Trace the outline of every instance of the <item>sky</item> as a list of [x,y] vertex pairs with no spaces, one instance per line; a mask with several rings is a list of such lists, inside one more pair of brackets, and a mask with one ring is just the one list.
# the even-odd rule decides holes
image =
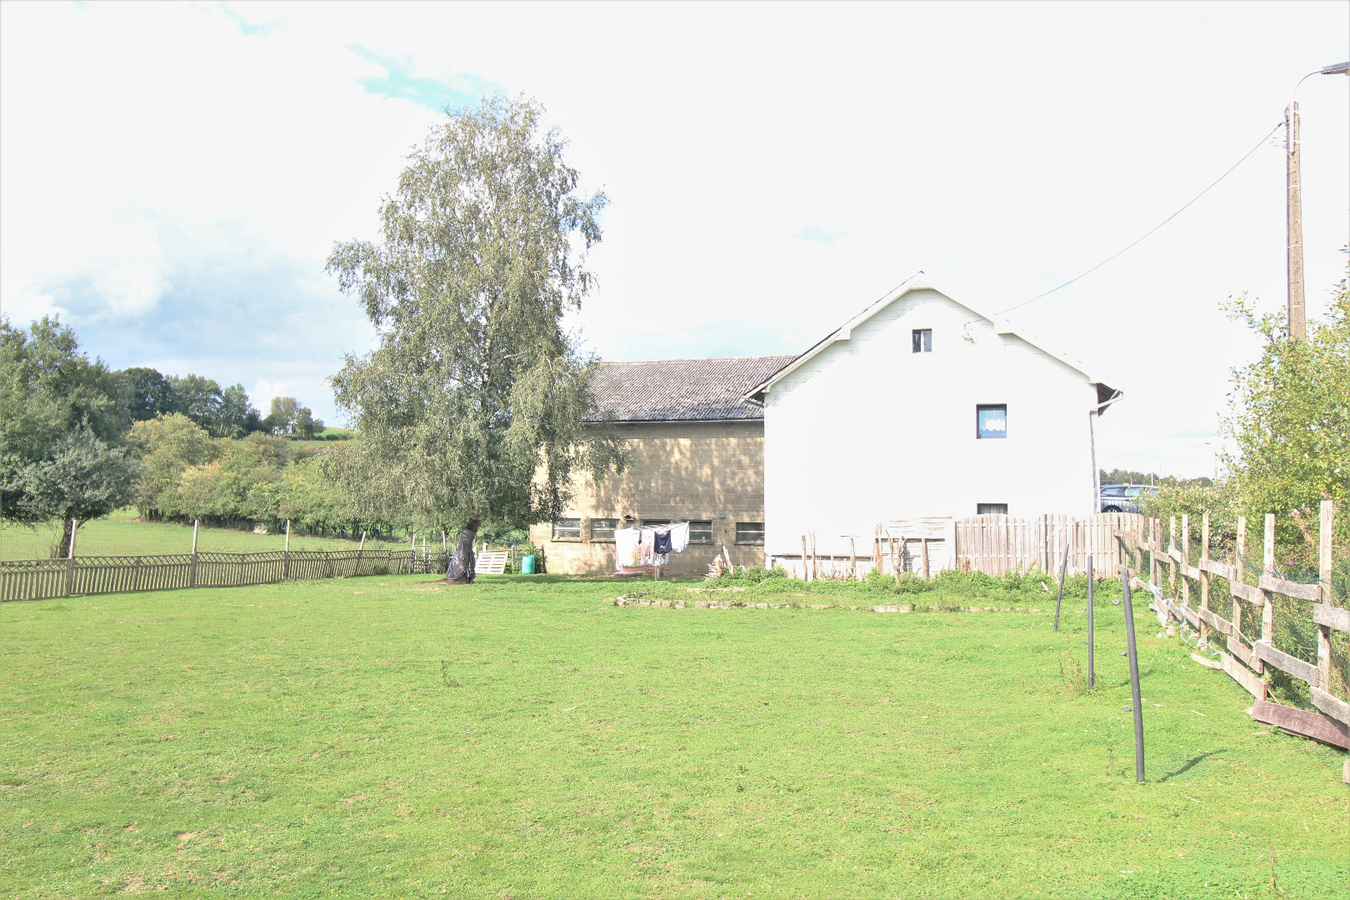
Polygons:
[[[335,242],[378,238],[377,205],[446,108],[474,107],[484,95],[530,96],[543,104],[587,190],[607,193],[603,242],[588,258],[600,286],[570,323],[599,358],[614,360],[797,354],[917,272],[958,301],[1007,316],[1014,326],[1083,361],[1089,374],[1126,392],[1097,427],[1100,465],[1190,476],[1212,474],[1233,369],[1257,357],[1260,343],[1220,305],[1245,292],[1263,311],[1286,302],[1284,111],[1303,75],[1350,58],[1350,3],[1310,3],[509,3],[30,3],[0,2],[0,309],[16,326],[53,313],[75,329],[83,348],[115,368],[139,366],[242,384],[265,413],[272,396],[295,396],[330,423],[341,424],[326,378],[375,345],[374,329],[323,268]],[[1316,75],[1299,85],[1306,290],[1310,321],[1324,314],[1350,244],[1350,77]],[[1183,207],[1251,151],[1218,185],[1141,243],[1067,287],[1021,305],[1105,261]]]

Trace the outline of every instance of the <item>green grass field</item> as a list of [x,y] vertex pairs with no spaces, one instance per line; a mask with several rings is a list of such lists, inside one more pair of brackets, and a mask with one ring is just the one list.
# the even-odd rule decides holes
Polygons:
[[[76,549],[77,555],[144,555],[186,553],[192,549],[192,526],[173,523],[139,522],[135,509],[122,509],[107,518],[88,523],[77,534]],[[258,552],[284,549],[285,534],[259,535],[244,531],[214,528],[200,528],[198,536],[198,550],[204,552]],[[40,559],[49,556],[50,538],[47,529],[0,528],[0,559]],[[339,550],[356,549],[360,542],[334,538],[296,536],[291,539],[291,550]],[[388,548],[408,545],[369,541],[367,547]]]
[[1258,726],[1244,711],[1251,701],[1226,675],[1197,666],[1180,640],[1159,637],[1156,618],[1139,613],[1148,782],[1136,785],[1122,607],[1098,599],[1098,690],[1085,692],[1084,602],[1067,603],[1058,635],[1048,611],[881,614],[843,609],[622,609],[605,601],[629,586],[551,578],[484,578],[470,588],[445,588],[413,575],[16,603],[0,605],[0,896],[79,897],[159,890],[176,897],[794,897],[1331,898],[1350,894],[1350,789],[1340,782],[1343,753]]

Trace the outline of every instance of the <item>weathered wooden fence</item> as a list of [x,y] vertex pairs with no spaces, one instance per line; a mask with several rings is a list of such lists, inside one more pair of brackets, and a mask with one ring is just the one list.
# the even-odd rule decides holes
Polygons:
[[1094,572],[1114,572],[1124,559],[1117,533],[1142,534],[1146,526],[1145,516],[1129,513],[1104,513],[1081,519],[1060,515],[1044,515],[1028,519],[999,515],[987,515],[955,520],[956,563],[959,568],[994,575],[1033,568],[1058,573],[1064,564],[1066,550],[1069,573],[1086,573],[1088,556],[1092,556]]
[[87,556],[64,559],[0,561],[0,602],[27,599],[45,599],[76,595],[205,587],[228,587],[272,583],[290,579],[318,579],[364,575],[436,573],[445,572],[446,557],[443,551],[367,550],[283,551],[248,553],[209,552],[138,556]]
[[[1333,582],[1333,503],[1324,500],[1320,510],[1317,583],[1301,583],[1282,577],[1275,567],[1275,515],[1265,516],[1261,563],[1257,566],[1247,553],[1247,519],[1238,519],[1236,543],[1229,562],[1211,559],[1209,514],[1202,516],[1198,558],[1193,560],[1189,517],[1173,518],[1165,530],[1160,519],[1148,520],[1146,532],[1120,531],[1116,537],[1133,559],[1132,572],[1148,579],[1158,612],[1198,630],[1201,643],[1212,647],[1211,632],[1224,636],[1218,665],[1260,703],[1267,701],[1270,668],[1307,683],[1311,704],[1328,720],[1311,723],[1334,741],[1337,733],[1350,747],[1350,704],[1343,698],[1349,688],[1342,672],[1333,669],[1333,632],[1350,633],[1350,609],[1345,608],[1344,586],[1338,591]],[[1307,647],[1281,646],[1275,623],[1276,599],[1292,600],[1298,616],[1317,631],[1315,656]],[[1211,609],[1216,587],[1227,592],[1232,605],[1223,604],[1227,617]],[[1192,581],[1196,584],[1200,598],[1199,607],[1192,605]],[[1292,722],[1275,722],[1282,727],[1294,727]],[[1214,665],[1198,655],[1197,662]],[[1301,717],[1317,715],[1300,710]]]

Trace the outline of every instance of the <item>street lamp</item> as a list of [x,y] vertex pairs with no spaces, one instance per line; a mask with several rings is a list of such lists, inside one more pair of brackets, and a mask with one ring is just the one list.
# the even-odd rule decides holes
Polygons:
[[[1305,339],[1306,327],[1302,241],[1298,105],[1294,99],[1286,111],[1287,187],[1287,233],[1288,321],[1290,337]],[[1303,81],[1315,75],[1350,74],[1350,60],[1339,64],[1331,65],[1305,75],[1295,87],[1294,95]]]

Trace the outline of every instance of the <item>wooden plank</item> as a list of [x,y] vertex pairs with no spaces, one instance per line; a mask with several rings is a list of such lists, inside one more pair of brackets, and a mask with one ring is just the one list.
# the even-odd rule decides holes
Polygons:
[[1289,674],[1293,675],[1315,686],[1320,686],[1317,667],[1305,661],[1279,650],[1267,641],[1257,641],[1254,647],[1256,656],[1262,660]]
[[1179,564],[1182,560],[1182,556],[1180,551],[1175,547],[1171,547],[1166,551],[1165,555]]
[[1221,654],[1223,670],[1258,700],[1265,700],[1267,696],[1265,683],[1258,677],[1228,654]]
[[1200,620],[1197,611],[1184,604],[1180,604],[1174,608],[1174,611],[1180,614],[1192,627],[1199,628],[1200,624]]
[[1182,574],[1189,578],[1199,581],[1202,576],[1201,570],[1197,567],[1185,564],[1182,564],[1180,567]]
[[1201,656],[1197,653],[1192,653],[1191,658],[1198,663],[1208,668],[1222,671],[1223,667],[1222,663]]
[[1217,631],[1225,635],[1232,634],[1235,630],[1233,624],[1226,619],[1213,613],[1211,610],[1201,609],[1196,611],[1197,617],[1203,622]]
[[1316,602],[1321,599],[1321,590],[1319,584],[1306,584],[1292,582],[1269,575],[1263,574],[1258,581],[1260,589],[1281,594],[1292,598]]
[[1318,687],[1312,687],[1310,691],[1313,704],[1318,710],[1346,725],[1350,725],[1350,704],[1343,701]]
[[1264,596],[1258,588],[1236,581],[1230,582],[1230,588],[1233,595],[1256,605],[1263,605],[1265,600]]
[[1287,732],[1350,751],[1350,726],[1324,715],[1291,707],[1258,700],[1251,710],[1252,717],[1260,722],[1276,726]]
[[1350,610],[1333,607],[1325,604],[1318,603],[1313,605],[1313,619],[1316,624],[1344,632],[1350,632]]
[[1229,634],[1226,643],[1228,651],[1258,674],[1262,673],[1263,665],[1254,652],[1246,648],[1239,637],[1233,634]]
[[1216,560],[1210,559],[1202,559],[1198,561],[1198,568],[1207,573],[1221,577],[1231,581],[1239,581],[1236,568]]

